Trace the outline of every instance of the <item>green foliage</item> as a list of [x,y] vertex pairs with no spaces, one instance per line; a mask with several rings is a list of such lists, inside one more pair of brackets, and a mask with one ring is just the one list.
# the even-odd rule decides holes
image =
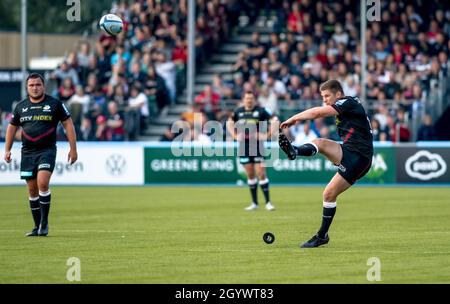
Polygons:
[[[98,0],[94,1],[88,0],[80,0],[81,8],[81,21],[77,22],[69,22],[67,19],[67,11],[72,7],[67,5],[67,0],[28,0],[28,32],[59,33],[80,33],[87,29],[90,29],[92,23],[99,19],[103,13],[110,9],[113,1],[107,0]],[[20,31],[21,9],[21,0],[0,0],[0,30]]]

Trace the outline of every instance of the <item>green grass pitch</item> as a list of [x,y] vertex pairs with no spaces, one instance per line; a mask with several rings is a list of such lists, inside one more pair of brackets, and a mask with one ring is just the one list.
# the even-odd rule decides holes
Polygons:
[[[381,264],[381,283],[450,283],[450,188],[409,188],[354,187],[340,197],[336,216],[330,231],[330,243],[324,247],[313,249],[299,249],[298,244],[310,238],[320,225],[322,205],[322,187],[271,187],[271,195],[277,211],[271,212],[261,209],[255,212],[247,212],[242,209],[249,204],[249,190],[245,187],[54,187],[53,187],[49,237],[31,238],[23,237],[32,225],[25,187],[0,187],[0,283],[70,283],[66,278],[68,257],[78,257],[81,262],[81,283],[372,283],[367,280],[367,272],[373,265],[367,265],[368,258],[377,257]],[[277,240],[270,245],[263,243],[262,236],[267,231],[273,232]]]

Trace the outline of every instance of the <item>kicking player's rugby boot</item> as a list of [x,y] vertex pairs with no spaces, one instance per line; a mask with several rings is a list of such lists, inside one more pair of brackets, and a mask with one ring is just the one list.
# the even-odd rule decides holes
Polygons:
[[304,243],[299,247],[304,248],[312,248],[327,244],[329,242],[329,238],[327,234],[325,239],[323,239],[318,237],[318,235],[314,235],[310,240]]
[[286,136],[281,131],[279,134],[279,141],[278,139],[279,145],[280,147],[290,160],[292,160],[296,159],[297,155],[297,153],[293,146]]

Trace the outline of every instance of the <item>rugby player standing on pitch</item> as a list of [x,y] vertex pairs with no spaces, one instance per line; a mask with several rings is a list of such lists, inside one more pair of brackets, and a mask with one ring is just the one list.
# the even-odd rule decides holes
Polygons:
[[26,84],[28,97],[17,104],[6,133],[4,161],[11,163],[11,153],[14,137],[19,127],[22,127],[22,143],[20,172],[21,178],[26,180],[29,193],[29,202],[35,226],[26,236],[47,236],[49,229],[48,220],[51,198],[51,193],[49,187],[50,179],[55,166],[56,154],[56,132],[59,121],[63,124],[70,146],[68,160],[71,165],[77,161],[76,134],[70,114],[62,102],[50,96],[45,94],[45,80],[40,74],[32,73],[27,77]]

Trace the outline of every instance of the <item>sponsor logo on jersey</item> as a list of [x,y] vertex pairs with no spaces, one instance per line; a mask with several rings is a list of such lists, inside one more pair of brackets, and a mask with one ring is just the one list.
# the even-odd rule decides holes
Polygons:
[[34,116],[22,116],[24,117],[20,117],[20,121],[21,123],[27,121],[32,121],[33,117]]
[[424,150],[420,150],[415,154],[407,159],[405,166],[406,173],[411,177],[424,181],[430,180],[441,176],[446,173],[447,169],[447,164],[439,154],[433,154],[428,151]]
[[33,121],[52,121],[52,115],[34,115],[33,117]]
[[23,108],[22,110],[22,114],[23,113],[27,112],[29,108]]
[[47,105],[43,107],[43,111],[46,112],[51,112],[51,108],[50,105]]

